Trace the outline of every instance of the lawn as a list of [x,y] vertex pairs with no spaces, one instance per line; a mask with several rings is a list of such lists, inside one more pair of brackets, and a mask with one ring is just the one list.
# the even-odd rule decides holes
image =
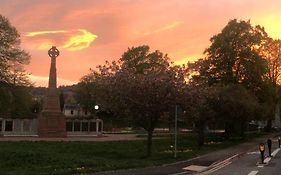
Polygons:
[[173,142],[173,138],[171,137],[156,139],[153,142],[153,153],[151,158],[146,158],[146,141],[123,141],[101,142],[46,142],[42,141],[38,142],[29,142],[25,141],[15,142],[0,142],[0,174],[7,175],[63,175],[111,170],[134,168],[150,166],[173,162],[179,160],[187,159],[201,154],[231,146],[231,145],[240,143],[240,140],[235,140],[224,142],[217,142],[221,140],[213,136],[208,138],[208,141],[214,141],[200,149],[197,149],[194,135],[190,134],[180,135],[178,141],[178,145],[179,151],[177,160],[173,158],[173,152],[170,146]]

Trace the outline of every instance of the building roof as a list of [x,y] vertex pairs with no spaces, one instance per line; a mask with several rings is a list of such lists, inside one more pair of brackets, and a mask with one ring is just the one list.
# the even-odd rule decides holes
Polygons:
[[64,107],[64,109],[69,110],[77,110],[81,108],[77,105],[69,104],[65,104]]

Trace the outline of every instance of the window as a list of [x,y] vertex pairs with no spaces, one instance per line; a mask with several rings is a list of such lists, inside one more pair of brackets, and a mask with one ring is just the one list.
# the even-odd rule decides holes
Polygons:
[[87,113],[89,112],[85,111],[85,115],[89,114]]
[[72,116],[74,112],[72,111],[74,110],[71,110],[71,114]]
[[66,123],[66,131],[71,132],[72,132],[72,123],[73,122],[69,121],[67,122]]
[[82,131],[85,131],[83,132],[88,131],[88,122],[82,122]]
[[13,131],[13,121],[5,121],[5,131]]
[[2,131],[2,121],[0,121],[0,131]]
[[74,122],[74,131],[80,131],[80,122]]
[[90,122],[90,131],[94,132],[93,131],[95,132],[96,130],[96,123],[94,122]]

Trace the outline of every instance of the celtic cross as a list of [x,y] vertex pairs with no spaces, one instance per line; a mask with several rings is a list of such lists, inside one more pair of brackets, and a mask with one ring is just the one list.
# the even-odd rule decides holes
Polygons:
[[51,46],[53,47],[49,49],[48,54],[51,58],[51,64],[49,76],[49,86],[47,87],[51,88],[56,89],[57,83],[56,67],[56,59],[59,55],[60,52],[59,51],[55,46]]
[[59,51],[55,46],[51,46],[53,47],[48,51],[48,55],[52,58],[54,58],[58,57],[60,52]]

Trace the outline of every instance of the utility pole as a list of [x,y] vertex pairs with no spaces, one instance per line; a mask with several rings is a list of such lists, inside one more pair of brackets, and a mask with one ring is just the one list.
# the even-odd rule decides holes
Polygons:
[[174,140],[175,138],[174,143],[174,158],[178,157],[177,156],[177,117],[178,109],[178,105],[176,105],[175,108],[175,124],[174,135],[175,133]]

